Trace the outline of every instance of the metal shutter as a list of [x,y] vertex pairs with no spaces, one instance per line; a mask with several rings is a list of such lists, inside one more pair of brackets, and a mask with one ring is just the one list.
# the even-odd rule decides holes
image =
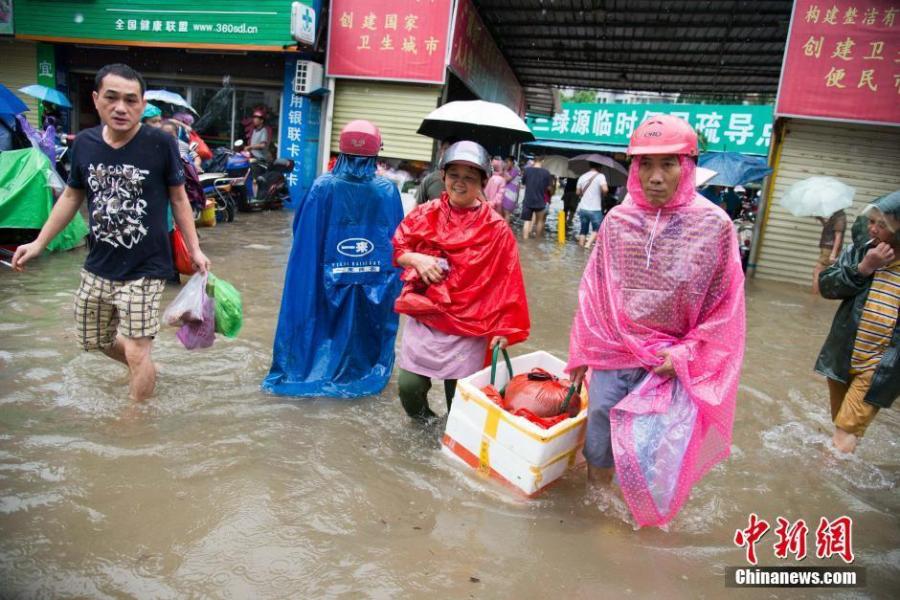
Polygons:
[[18,88],[37,83],[37,69],[36,44],[26,42],[1,40],[0,45],[0,53],[3,57],[3,65],[0,74],[0,82],[8,88],[26,103],[29,109],[25,114],[29,121],[34,127],[38,127],[38,101],[34,98],[18,92]]
[[336,152],[339,146],[339,133],[347,123],[356,119],[366,119],[377,125],[382,133],[384,147],[380,155],[386,157],[411,160],[431,161],[433,140],[415,133],[424,117],[436,108],[441,90],[441,86],[434,86],[341,79],[336,81],[331,142],[332,151]]
[[900,128],[893,127],[791,119],[788,123],[766,224],[762,234],[762,243],[757,261],[756,277],[785,281],[810,286],[813,269],[819,253],[818,244],[822,228],[817,219],[794,217],[778,205],[778,201],[791,185],[810,176],[832,176],[856,188],[853,206],[847,210],[849,222],[844,242],[849,242],[850,227],[858,213],[872,200],[887,193],[900,189]]

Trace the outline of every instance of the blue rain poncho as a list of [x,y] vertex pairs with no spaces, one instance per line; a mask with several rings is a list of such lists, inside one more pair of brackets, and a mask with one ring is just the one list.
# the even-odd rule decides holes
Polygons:
[[388,382],[394,363],[394,345],[399,316],[392,309],[401,287],[400,270],[391,264],[391,237],[403,217],[402,203],[396,186],[385,178],[375,176],[375,158],[340,154],[332,173],[317,178],[296,212],[294,223],[294,241],[287,267],[281,308],[274,343],[272,366],[262,388],[277,394],[295,396],[360,397],[379,393]]

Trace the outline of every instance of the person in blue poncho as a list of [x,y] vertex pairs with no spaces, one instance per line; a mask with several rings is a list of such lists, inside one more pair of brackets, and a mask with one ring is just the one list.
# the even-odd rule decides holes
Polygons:
[[392,309],[401,288],[400,270],[392,265],[392,235],[404,216],[397,186],[387,179],[375,175],[377,155],[381,147],[381,136],[377,127],[368,121],[358,120],[347,123],[340,135],[340,154],[332,172],[318,177],[295,213],[294,240],[287,268],[281,308],[274,343],[272,366],[262,385],[263,389],[277,394],[302,397],[320,396],[349,398],[378,394],[388,382],[394,364],[394,345],[399,316]]

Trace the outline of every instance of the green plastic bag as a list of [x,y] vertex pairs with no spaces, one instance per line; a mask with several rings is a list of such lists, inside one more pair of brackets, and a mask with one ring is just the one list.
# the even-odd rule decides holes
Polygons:
[[208,277],[207,294],[215,300],[215,331],[227,337],[233,338],[237,336],[243,324],[243,316],[241,295],[232,284],[222,279],[215,277],[211,272]]

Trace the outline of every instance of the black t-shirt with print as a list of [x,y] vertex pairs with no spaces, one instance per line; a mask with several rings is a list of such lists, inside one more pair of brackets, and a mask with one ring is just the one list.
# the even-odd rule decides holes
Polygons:
[[167,224],[167,209],[169,202],[169,187],[184,184],[184,174],[174,137],[152,127],[143,126],[127,144],[115,150],[102,139],[102,125],[79,133],[72,147],[72,165],[68,186],[86,191],[92,246],[85,263],[85,270],[107,279],[123,281],[146,277],[166,279],[173,271]]

